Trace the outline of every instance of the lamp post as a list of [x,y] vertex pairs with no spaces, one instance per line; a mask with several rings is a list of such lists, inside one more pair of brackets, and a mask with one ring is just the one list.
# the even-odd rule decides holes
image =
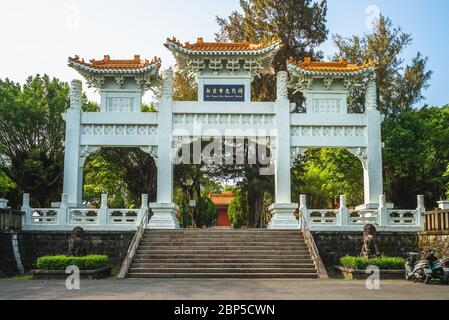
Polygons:
[[193,199],[189,201],[189,206],[191,209],[191,214],[193,227],[196,228],[196,224],[194,222],[193,215],[193,211],[196,206],[196,200]]

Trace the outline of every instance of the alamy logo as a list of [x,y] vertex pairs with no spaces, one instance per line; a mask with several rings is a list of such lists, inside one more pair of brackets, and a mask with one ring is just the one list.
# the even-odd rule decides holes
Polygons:
[[366,273],[371,275],[367,277],[366,283],[366,288],[369,290],[380,290],[380,271],[379,267],[371,265],[366,269]]
[[67,289],[70,290],[79,290],[80,288],[80,269],[76,266],[67,266],[65,273],[69,275],[66,280],[65,284]]

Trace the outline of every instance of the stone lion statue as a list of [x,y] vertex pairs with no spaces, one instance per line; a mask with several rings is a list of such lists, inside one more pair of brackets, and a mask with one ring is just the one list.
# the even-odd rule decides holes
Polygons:
[[68,241],[69,247],[68,252],[68,256],[83,256],[86,254],[86,250],[84,241],[83,236],[84,238],[84,230],[80,227],[75,227],[72,231],[70,237]]
[[363,246],[361,252],[361,257],[368,258],[366,259],[377,257],[381,255],[380,251],[377,244],[376,237],[376,229],[374,225],[370,224],[369,224],[364,227],[363,232]]

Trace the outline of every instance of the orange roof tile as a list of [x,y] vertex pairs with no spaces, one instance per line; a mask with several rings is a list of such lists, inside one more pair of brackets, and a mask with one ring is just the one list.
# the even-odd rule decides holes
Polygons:
[[91,68],[98,69],[142,69],[147,67],[153,64],[160,66],[161,62],[161,58],[155,57],[152,61],[146,60],[141,60],[140,55],[135,55],[133,60],[115,60],[111,59],[109,55],[105,55],[102,60],[96,60],[94,59],[90,60],[90,63],[86,63],[83,58],[81,60],[79,56],[75,56],[75,58],[69,58],[69,62],[75,62]]
[[341,60],[338,62],[322,62],[314,61],[310,58],[305,58],[304,61],[300,62],[295,61],[292,59],[289,60],[289,64],[290,63],[301,69],[306,71],[329,72],[355,72],[369,69],[370,68],[378,69],[376,62],[372,61],[365,62],[363,65],[350,64],[347,60]]
[[[275,38],[270,41],[264,43],[258,44],[254,44],[247,41],[245,42],[204,42],[203,38],[198,38],[196,43],[191,44],[187,41],[184,45],[174,37],[171,39],[167,39],[167,41],[178,45],[186,49],[194,51],[254,51],[267,48],[273,45],[279,44],[281,47],[282,45],[279,40]],[[166,43],[165,45],[167,48],[168,46]]]
[[229,206],[233,200],[234,198],[234,193],[232,192],[224,192],[220,194],[210,194],[209,197],[215,206]]

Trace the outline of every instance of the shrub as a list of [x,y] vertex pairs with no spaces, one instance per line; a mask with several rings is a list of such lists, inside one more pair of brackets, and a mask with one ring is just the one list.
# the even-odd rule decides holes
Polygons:
[[373,265],[378,267],[382,270],[402,270],[406,262],[404,258],[398,257],[387,257],[383,256],[376,258],[368,259],[361,257],[349,256],[345,256],[340,259],[341,266],[352,269],[359,270],[363,270],[369,268],[367,267]]
[[37,268],[45,270],[65,270],[69,266],[73,265],[77,266],[81,270],[95,270],[100,269],[105,267],[109,264],[109,260],[107,256],[101,255],[90,255],[82,257],[70,257],[61,255],[59,256],[46,256],[38,258],[37,263]]

